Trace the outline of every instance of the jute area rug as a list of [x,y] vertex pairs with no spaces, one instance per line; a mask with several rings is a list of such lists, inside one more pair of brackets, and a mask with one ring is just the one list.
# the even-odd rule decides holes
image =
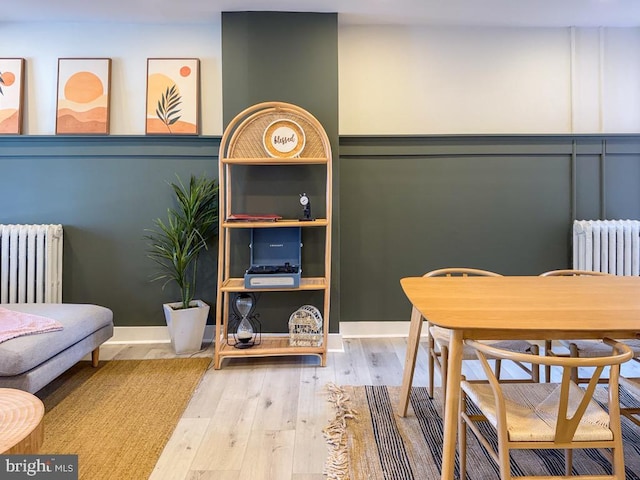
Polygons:
[[92,368],[89,362],[80,362],[37,394],[45,404],[44,430],[45,438],[40,454],[78,454],[79,478],[89,480],[112,479],[125,480],[140,480],[148,478],[201,378],[210,363],[211,358],[180,358],[151,360],[117,360],[101,362],[98,368]]
[[[324,431],[329,445],[329,458],[326,465],[326,476],[333,479],[370,480],[379,479],[390,480],[439,480],[442,454],[443,432],[442,410],[439,388],[434,398],[430,400],[425,387],[414,387],[410,398],[411,404],[407,417],[401,417],[396,414],[400,391],[400,387],[372,386],[361,387],[328,385],[329,401],[335,406],[336,418]],[[511,465],[512,475],[564,475],[564,452],[555,450],[539,451],[524,450],[512,453]],[[468,435],[467,472],[468,480],[487,480],[499,478],[499,472],[495,464],[470,431]],[[623,434],[625,450],[626,480],[638,480],[640,473],[640,429],[627,419],[623,418]],[[574,475],[611,473],[610,464],[603,450],[591,450],[575,451],[573,463]],[[621,402],[633,405],[633,400],[621,391]],[[599,393],[601,399],[607,393],[603,391]],[[456,478],[460,477],[456,462]]]

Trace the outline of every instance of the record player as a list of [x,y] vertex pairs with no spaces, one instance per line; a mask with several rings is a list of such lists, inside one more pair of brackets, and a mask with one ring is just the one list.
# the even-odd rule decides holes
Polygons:
[[275,227],[273,228],[251,228],[251,264],[244,274],[245,288],[299,288],[301,273],[301,227]]

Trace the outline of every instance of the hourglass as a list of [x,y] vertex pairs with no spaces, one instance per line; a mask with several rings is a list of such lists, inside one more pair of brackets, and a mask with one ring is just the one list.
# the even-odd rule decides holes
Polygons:
[[237,294],[232,304],[233,305],[235,321],[231,328],[235,342],[234,347],[239,348],[247,348],[260,343],[260,325],[257,320],[257,316],[253,313],[255,309],[255,295],[246,293]]

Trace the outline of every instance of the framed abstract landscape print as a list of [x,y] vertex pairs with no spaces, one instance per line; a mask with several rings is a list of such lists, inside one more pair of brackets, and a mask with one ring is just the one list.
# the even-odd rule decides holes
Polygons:
[[147,63],[146,121],[146,134],[175,135],[199,135],[199,106],[200,84],[199,59],[195,58],[176,59],[162,58],[148,58]]
[[58,63],[58,75],[56,121],[56,134],[109,134],[110,93],[111,58],[59,58]]
[[23,94],[24,86],[24,70],[25,60],[22,58],[0,58],[0,134],[22,134],[22,128]]

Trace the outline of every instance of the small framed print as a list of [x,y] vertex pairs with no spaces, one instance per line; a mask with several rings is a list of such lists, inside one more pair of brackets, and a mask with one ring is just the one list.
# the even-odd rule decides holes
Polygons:
[[146,118],[145,134],[176,135],[199,135],[200,60],[196,58],[184,58],[180,59],[164,58],[148,58],[147,63]]
[[22,134],[22,123],[24,80],[24,74],[25,58],[0,58],[0,134]]
[[57,106],[56,111],[56,134],[109,134],[111,58],[58,58],[58,65]]

